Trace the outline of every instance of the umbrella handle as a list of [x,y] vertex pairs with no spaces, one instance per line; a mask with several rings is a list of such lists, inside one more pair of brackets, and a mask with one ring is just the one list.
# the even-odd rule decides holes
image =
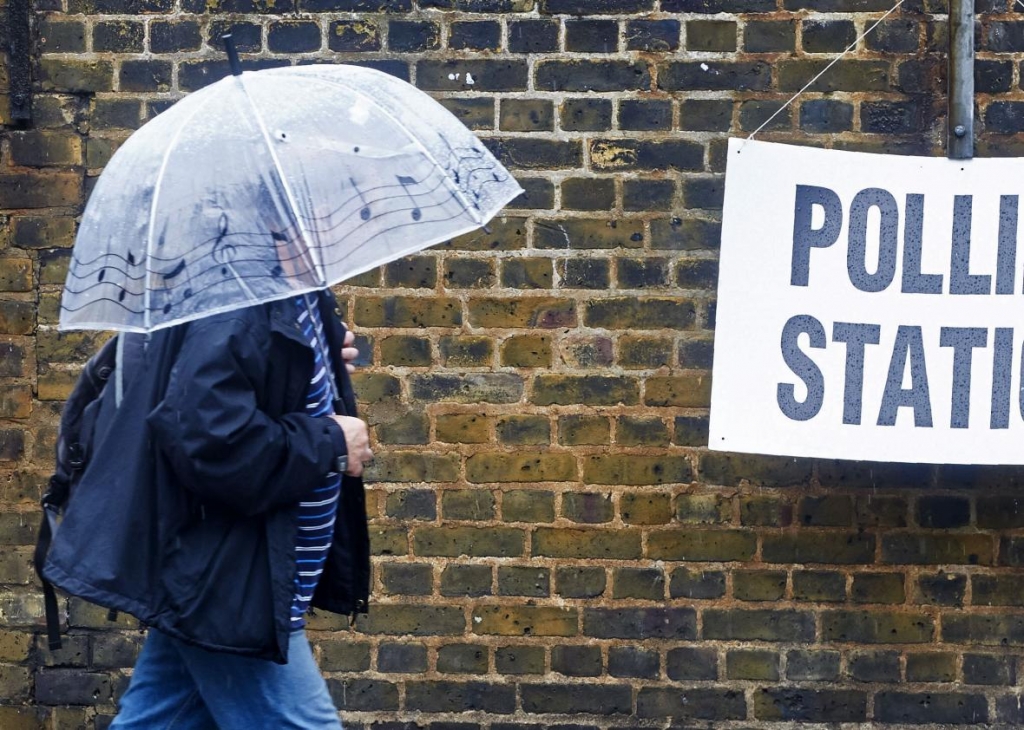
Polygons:
[[242,72],[237,51],[231,33],[220,36],[224,43],[232,74],[236,76],[240,76]]

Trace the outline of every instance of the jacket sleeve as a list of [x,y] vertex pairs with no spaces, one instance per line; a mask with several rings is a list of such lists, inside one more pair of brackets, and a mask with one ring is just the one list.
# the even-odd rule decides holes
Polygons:
[[266,374],[266,343],[262,348],[252,333],[251,324],[239,318],[220,316],[191,325],[173,368],[165,397],[148,419],[158,449],[167,457],[176,476],[201,498],[220,503],[245,514],[256,514],[293,504],[320,485],[346,451],[344,433],[332,418],[293,413],[274,419],[259,408],[257,395]]

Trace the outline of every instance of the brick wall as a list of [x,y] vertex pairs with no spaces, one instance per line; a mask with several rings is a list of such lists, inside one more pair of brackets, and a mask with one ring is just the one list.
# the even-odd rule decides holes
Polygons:
[[[311,623],[318,656],[349,727],[496,729],[661,727],[774,728],[790,721],[888,725],[1024,723],[1020,692],[1024,638],[1024,513],[1017,508],[1024,472],[1014,469],[847,463],[709,453],[706,437],[726,137],[750,133],[893,3],[879,0],[34,0],[35,123],[0,135],[0,728],[107,726],[142,639],[127,619],[110,626],[103,611],[71,599],[67,647],[51,655],[40,639],[42,605],[29,566],[41,487],[49,472],[57,414],[79,364],[96,348],[97,334],[57,334],[57,300],[83,199],[111,154],[132,130],[182,96],[228,71],[214,39],[231,29],[250,69],[322,59],[367,64],[412,81],[442,100],[511,167],[527,192],[491,227],[347,282],[337,290],[366,353],[357,388],[377,444],[370,503],[375,561],[373,611],[351,632],[341,618],[321,615]],[[771,124],[760,137],[837,148],[942,155],[946,12],[940,0],[910,0]],[[978,0],[978,148],[981,155],[1020,155],[1024,128],[1024,8],[1008,0]],[[6,73],[0,67],[0,122],[8,123]]]

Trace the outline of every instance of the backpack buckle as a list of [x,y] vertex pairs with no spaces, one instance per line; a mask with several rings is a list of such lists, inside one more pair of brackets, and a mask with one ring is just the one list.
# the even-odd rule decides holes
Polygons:
[[68,445],[67,450],[67,461],[69,466],[74,470],[79,470],[85,465],[85,452],[83,447],[80,443],[76,442]]

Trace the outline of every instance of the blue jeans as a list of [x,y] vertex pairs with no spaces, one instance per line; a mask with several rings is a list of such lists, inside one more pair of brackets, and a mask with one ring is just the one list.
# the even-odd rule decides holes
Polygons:
[[119,711],[110,730],[252,730],[262,728],[292,728],[296,730],[341,730],[341,724],[304,632],[300,630],[291,634],[287,665],[280,665],[270,661],[208,651],[185,644],[151,628],[127,689],[121,700]]

